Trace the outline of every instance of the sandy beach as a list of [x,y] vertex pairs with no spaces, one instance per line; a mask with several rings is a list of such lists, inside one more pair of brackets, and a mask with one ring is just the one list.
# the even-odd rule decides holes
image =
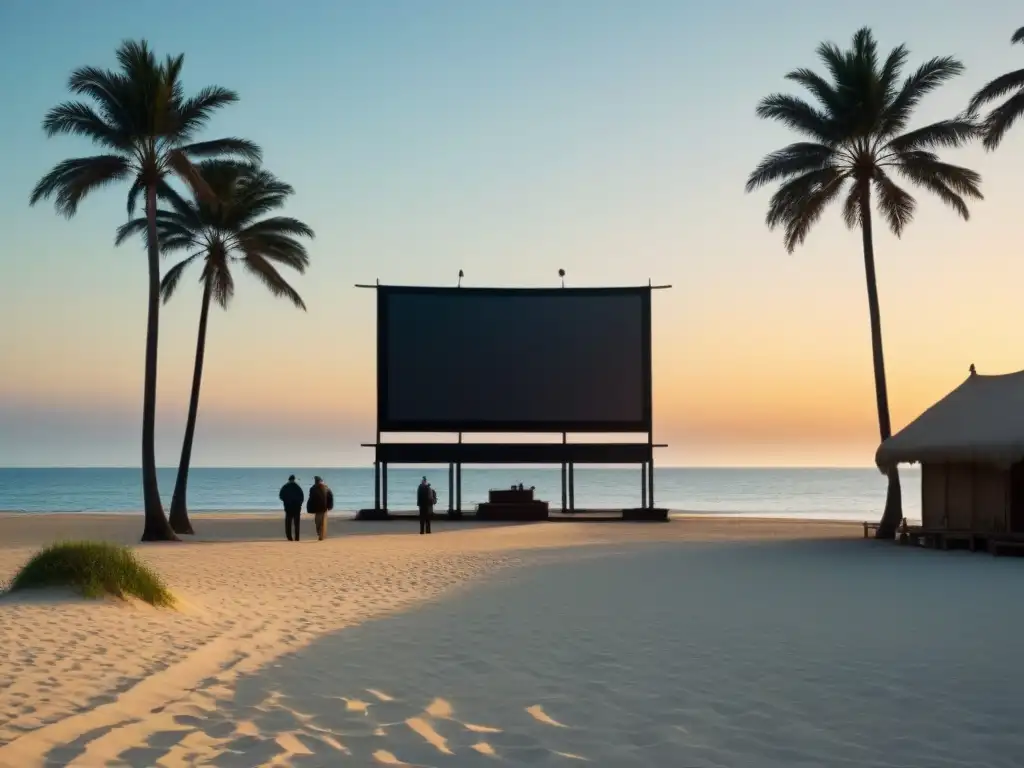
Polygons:
[[[659,524],[557,523],[527,525],[436,524],[432,537],[415,536],[413,523],[333,522],[327,542],[314,541],[308,520],[300,544],[285,542],[279,515],[197,515],[197,542],[137,547],[138,553],[162,573],[182,604],[176,612],[117,602],[89,602],[67,595],[9,596],[0,600],[0,636],[7,659],[0,667],[0,766],[506,765],[695,766],[1012,766],[1024,750],[1015,611],[1024,578],[1019,559],[912,550],[862,539],[859,525],[696,517]],[[36,547],[56,539],[84,537],[135,544],[141,521],[125,515],[0,515],[0,579],[7,580]]]

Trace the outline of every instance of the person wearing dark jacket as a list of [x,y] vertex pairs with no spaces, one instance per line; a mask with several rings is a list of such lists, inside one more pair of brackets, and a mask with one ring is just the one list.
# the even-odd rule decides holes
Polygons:
[[314,484],[310,487],[306,505],[307,513],[313,514],[318,538],[321,542],[326,536],[327,513],[333,509],[334,501],[333,493],[320,476],[314,476]]
[[417,490],[417,504],[419,515],[420,534],[431,534],[431,519],[433,506],[436,502],[436,494],[424,476]]
[[280,489],[279,498],[284,505],[286,528],[286,534],[289,541],[300,541],[300,521],[304,495],[303,491],[296,481],[295,475],[290,475],[287,483]]

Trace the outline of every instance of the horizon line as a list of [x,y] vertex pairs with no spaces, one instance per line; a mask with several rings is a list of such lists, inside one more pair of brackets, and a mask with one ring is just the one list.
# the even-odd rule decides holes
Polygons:
[[[655,464],[655,469],[706,470],[769,470],[792,469],[820,470],[843,469],[878,469],[874,464],[799,465],[771,465],[763,464],[741,465],[701,465]],[[297,464],[291,465],[199,465],[190,467],[190,469],[237,470],[287,470],[289,466],[300,469],[341,470],[373,470],[373,464],[343,465],[314,465],[304,466]],[[141,466],[121,465],[0,465],[0,470],[132,470],[141,471]],[[557,468],[557,464],[540,465],[465,465],[465,469],[498,470],[532,467],[538,469],[550,469]],[[633,469],[632,465],[604,465],[580,464],[575,467],[575,471],[588,471],[606,469]],[[392,467],[394,469],[421,469],[436,466],[431,464],[419,465],[412,464]],[[167,465],[155,467],[159,470],[178,470],[176,466]],[[439,468],[445,467],[444,463],[435,465]],[[914,468],[908,466],[900,469]]]

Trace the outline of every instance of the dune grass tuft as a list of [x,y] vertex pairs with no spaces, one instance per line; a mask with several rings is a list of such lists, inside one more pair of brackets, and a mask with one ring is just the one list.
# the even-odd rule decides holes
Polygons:
[[9,591],[54,587],[69,587],[90,598],[113,596],[123,599],[134,597],[154,606],[164,607],[174,605],[174,598],[161,579],[150,567],[140,561],[128,547],[102,542],[70,541],[55,543],[39,551],[22,567],[9,585]]

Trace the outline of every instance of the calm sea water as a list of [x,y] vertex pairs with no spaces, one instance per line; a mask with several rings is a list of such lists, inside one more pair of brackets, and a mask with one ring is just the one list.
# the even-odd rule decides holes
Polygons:
[[[877,518],[884,504],[886,479],[874,469],[706,469],[666,468],[655,471],[655,501],[658,506],[676,510],[726,514],[859,520]],[[82,468],[26,469],[0,468],[0,511],[135,512],[141,507],[140,470],[129,468]],[[189,508],[196,511],[277,510],[277,492],[290,473],[295,473],[305,488],[318,473],[333,487],[338,511],[352,511],[373,506],[373,467],[362,468],[194,468],[189,475]],[[613,509],[640,506],[640,469],[586,469],[575,472],[575,500],[577,508]],[[485,500],[489,488],[507,488],[516,482],[536,486],[538,497],[561,506],[560,473],[558,468],[468,469],[463,470],[463,509]],[[448,507],[448,474],[446,469],[393,469],[388,472],[390,509],[412,509],[419,478],[425,473],[437,491],[440,510]],[[912,519],[920,519],[920,475],[916,468],[902,471],[905,514]],[[160,486],[167,502],[173,489],[175,469],[159,469]]]

